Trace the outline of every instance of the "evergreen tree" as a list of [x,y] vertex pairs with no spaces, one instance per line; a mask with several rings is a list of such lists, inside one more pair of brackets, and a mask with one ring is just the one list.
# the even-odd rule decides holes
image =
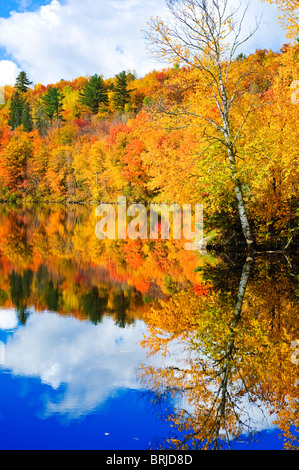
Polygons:
[[108,96],[106,87],[102,77],[96,74],[91,77],[89,81],[84,85],[80,94],[80,102],[91,110],[93,114],[98,114],[100,104],[108,105]]
[[236,58],[237,61],[242,61],[246,59],[246,55],[245,55],[242,53],[240,53]]
[[113,96],[113,102],[116,109],[123,111],[125,107],[125,105],[129,103],[130,101],[130,90],[128,90],[128,77],[125,71],[123,71],[117,75],[116,76],[116,82],[113,88],[114,93]]
[[27,75],[23,70],[18,76],[16,80],[15,88],[21,93],[26,93],[33,82],[32,82],[28,79]]
[[31,110],[30,105],[27,101],[24,105],[22,113],[22,120],[23,130],[26,132],[31,132],[33,129],[33,123]]
[[35,128],[39,131],[40,136],[45,136],[47,133],[48,128],[49,124],[49,121],[46,115],[42,101],[43,100],[38,100],[38,101],[34,107],[33,112],[33,119],[35,124]]
[[63,107],[63,101],[64,95],[55,87],[51,88],[50,87],[46,94],[42,97],[43,108],[47,116],[51,121],[55,118],[57,118],[61,120],[63,120],[62,113],[64,111],[62,105]]
[[10,114],[8,123],[10,127],[14,130],[22,124],[22,120],[24,105],[25,101],[21,94],[17,91],[12,95],[10,106]]
[[28,91],[29,87],[32,83],[28,78],[25,72],[21,71],[16,80],[14,93],[11,98],[10,109],[9,124],[13,130],[22,125],[25,132],[30,132],[33,128],[33,124],[31,114],[30,104],[26,102],[26,97],[25,99],[24,94]]
[[13,130],[14,130],[23,124],[23,130],[26,132],[31,132],[33,129],[33,123],[30,105],[17,90],[13,95],[11,99],[10,108],[10,114],[8,123]]

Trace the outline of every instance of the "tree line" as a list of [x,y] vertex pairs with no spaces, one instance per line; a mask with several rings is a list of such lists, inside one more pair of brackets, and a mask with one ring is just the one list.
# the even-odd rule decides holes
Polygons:
[[[129,79],[128,73],[122,70],[115,78],[115,84],[113,83],[108,87],[105,83],[102,76],[95,74],[87,80],[79,94],[79,103],[89,110],[95,115],[99,112],[101,106],[103,110],[107,106],[109,101],[108,94],[109,89],[113,92],[112,99],[112,103],[116,111],[123,112],[126,106],[130,101],[130,95],[131,91],[128,87]],[[9,124],[13,131],[22,125],[24,132],[31,132],[34,128],[31,106],[26,97],[28,91],[33,83],[28,77],[25,71],[21,71],[17,78],[14,87],[14,92],[11,98],[9,113]],[[64,94],[55,86],[51,86],[41,99],[41,105],[40,110],[48,120],[52,123],[55,118],[64,122],[63,113],[63,106]],[[41,116],[37,116],[37,128],[41,128]]]

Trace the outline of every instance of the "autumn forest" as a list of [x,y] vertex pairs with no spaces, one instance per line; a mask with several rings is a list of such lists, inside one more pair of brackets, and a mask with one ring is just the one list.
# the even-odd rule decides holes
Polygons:
[[[143,37],[151,54],[166,64],[139,77],[135,70],[123,70],[108,78],[98,69],[94,74],[48,84],[34,83],[26,70],[19,72],[13,85],[1,88],[0,125],[0,374],[2,432],[0,443],[2,449],[62,448],[207,450],[230,449],[299,449],[298,392],[299,342],[298,300],[299,192],[299,28],[297,0],[264,0],[270,8],[278,7],[287,42],[279,50],[257,49],[245,54],[245,43],[254,37],[260,26],[259,19],[247,29],[247,7],[231,9],[229,0],[167,0],[168,18],[149,18]],[[120,196],[129,204],[141,203],[149,213],[151,204],[203,206],[203,242],[192,250],[186,250],[184,237],[163,237],[158,232],[166,221],[156,219],[157,237],[98,237],[96,230],[100,203],[110,203],[118,213]],[[51,2],[47,7],[60,11],[60,2]]]
[[[238,48],[238,33],[231,16],[223,17],[221,27],[230,29],[236,39],[227,54],[227,45],[222,45],[221,28],[205,40],[206,29],[198,33],[204,47],[195,45],[196,34],[188,47],[186,39],[179,43],[178,31],[154,19],[147,34],[153,49],[172,63],[169,67],[137,78],[135,71],[123,71],[114,77],[105,80],[100,74],[48,85],[32,84],[25,71],[20,73],[14,86],[5,86],[5,104],[1,105],[0,118],[0,196],[2,201],[85,203],[116,202],[119,195],[128,197],[128,202],[203,203],[205,232],[219,246],[253,241],[262,247],[278,249],[298,243],[298,125],[298,106],[299,44],[292,39],[278,52],[258,50],[246,57]],[[187,1],[184,10],[172,12],[184,22],[197,2]],[[204,8],[202,14],[207,27],[215,20]],[[287,23],[290,38],[294,37],[294,23]],[[286,2],[280,2],[286,11]]]

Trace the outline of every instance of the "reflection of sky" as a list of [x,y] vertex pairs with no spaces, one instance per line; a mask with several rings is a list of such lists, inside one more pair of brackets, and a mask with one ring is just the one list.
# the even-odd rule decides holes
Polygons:
[[17,327],[18,323],[17,315],[15,310],[14,309],[10,309],[4,310],[6,309],[1,309],[0,312],[0,330],[9,330],[14,329]]
[[[2,388],[0,400],[0,435],[2,425],[11,426],[13,436],[16,427],[29,426],[40,428],[39,422],[47,422],[46,435],[58,436],[61,430],[60,426],[51,429],[55,417],[63,418],[63,423],[68,425],[70,435],[79,429],[73,426],[86,426],[86,443],[89,430],[86,424],[82,425],[82,418],[90,420],[98,415],[97,427],[104,426],[106,430],[112,428],[116,431],[125,428],[144,438],[143,432],[155,435],[161,425],[151,414],[148,399],[140,399],[142,392],[137,370],[142,363],[148,363],[145,350],[140,347],[140,343],[146,330],[145,324],[141,321],[122,329],[117,326],[111,317],[104,317],[102,323],[97,325],[70,317],[64,317],[48,312],[40,314],[32,313],[25,325],[19,325],[15,310],[0,310],[0,340],[5,343],[5,362],[0,367],[0,388],[7,386],[7,392]],[[253,424],[261,423],[259,429],[269,428],[269,419],[244,400],[240,407],[248,413]],[[176,346],[176,353],[167,359],[158,357],[149,361],[155,366],[164,366],[184,359],[183,351]],[[169,429],[169,424],[164,423],[163,433]],[[16,383],[20,385],[19,393],[15,392]],[[15,419],[14,414],[18,415],[17,424],[13,425]],[[128,443],[123,441],[121,445],[128,448]],[[104,440],[109,437],[102,432]],[[6,380],[13,379],[9,386]],[[146,445],[140,441],[134,444]],[[66,438],[62,438],[67,448]],[[22,412],[14,411],[20,407]],[[135,438],[132,434],[130,444]],[[127,416],[122,420],[121,415]]]
[[[15,375],[26,377],[39,377],[44,384],[49,385],[58,392],[59,399],[54,402],[50,399],[46,402],[45,415],[49,415],[53,413],[61,413],[76,417],[90,413],[108,397],[112,395],[119,389],[130,389],[137,388],[136,369],[145,359],[145,351],[139,347],[139,343],[142,338],[144,327],[142,322],[138,322],[133,326],[122,329],[117,327],[112,319],[105,317],[101,325],[94,325],[88,322],[80,322],[73,318],[56,315],[52,313],[32,314],[28,320],[26,326],[19,327],[12,336],[8,337],[5,347],[5,368]],[[1,322],[8,327],[13,327],[13,318],[8,316]]]

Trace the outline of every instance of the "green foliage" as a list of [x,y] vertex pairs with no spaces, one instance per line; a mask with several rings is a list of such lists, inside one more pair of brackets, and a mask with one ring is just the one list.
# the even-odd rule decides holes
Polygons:
[[104,105],[108,105],[108,96],[106,87],[104,81],[102,77],[96,74],[91,77],[89,81],[84,85],[80,94],[80,102],[91,110],[93,114],[98,114],[100,104]]
[[23,130],[26,132],[31,132],[33,129],[33,123],[31,109],[30,105],[22,95],[19,91],[15,91],[11,99],[9,120],[8,123],[13,130],[17,129],[19,126],[23,125]]
[[147,96],[145,96],[143,100],[143,106],[148,106],[152,103],[152,99]]
[[47,92],[42,98],[43,107],[44,111],[47,116],[51,121],[55,118],[60,119],[58,120],[63,120],[62,114],[64,110],[63,109],[63,98],[64,98],[63,94],[59,91],[57,87],[49,88]]
[[13,94],[13,95],[11,99],[10,108],[10,114],[8,123],[10,127],[14,130],[22,124],[22,117],[24,105],[24,99],[21,94],[17,91]]
[[23,130],[26,132],[31,132],[33,129],[33,122],[31,110],[29,103],[25,103],[23,108],[22,117],[22,122]]
[[23,70],[18,76],[16,80],[15,88],[21,93],[26,93],[29,89],[29,88],[33,83],[28,79],[27,75]]
[[43,104],[41,100],[39,100],[33,110],[33,119],[35,127],[39,132],[40,136],[44,136],[47,134],[47,130],[49,125],[49,121],[45,112]]
[[128,77],[125,71],[123,71],[117,75],[116,76],[116,82],[113,88],[113,98],[112,98],[114,106],[117,110],[124,111],[125,105],[129,103],[130,101],[130,96],[131,92],[128,88]]

